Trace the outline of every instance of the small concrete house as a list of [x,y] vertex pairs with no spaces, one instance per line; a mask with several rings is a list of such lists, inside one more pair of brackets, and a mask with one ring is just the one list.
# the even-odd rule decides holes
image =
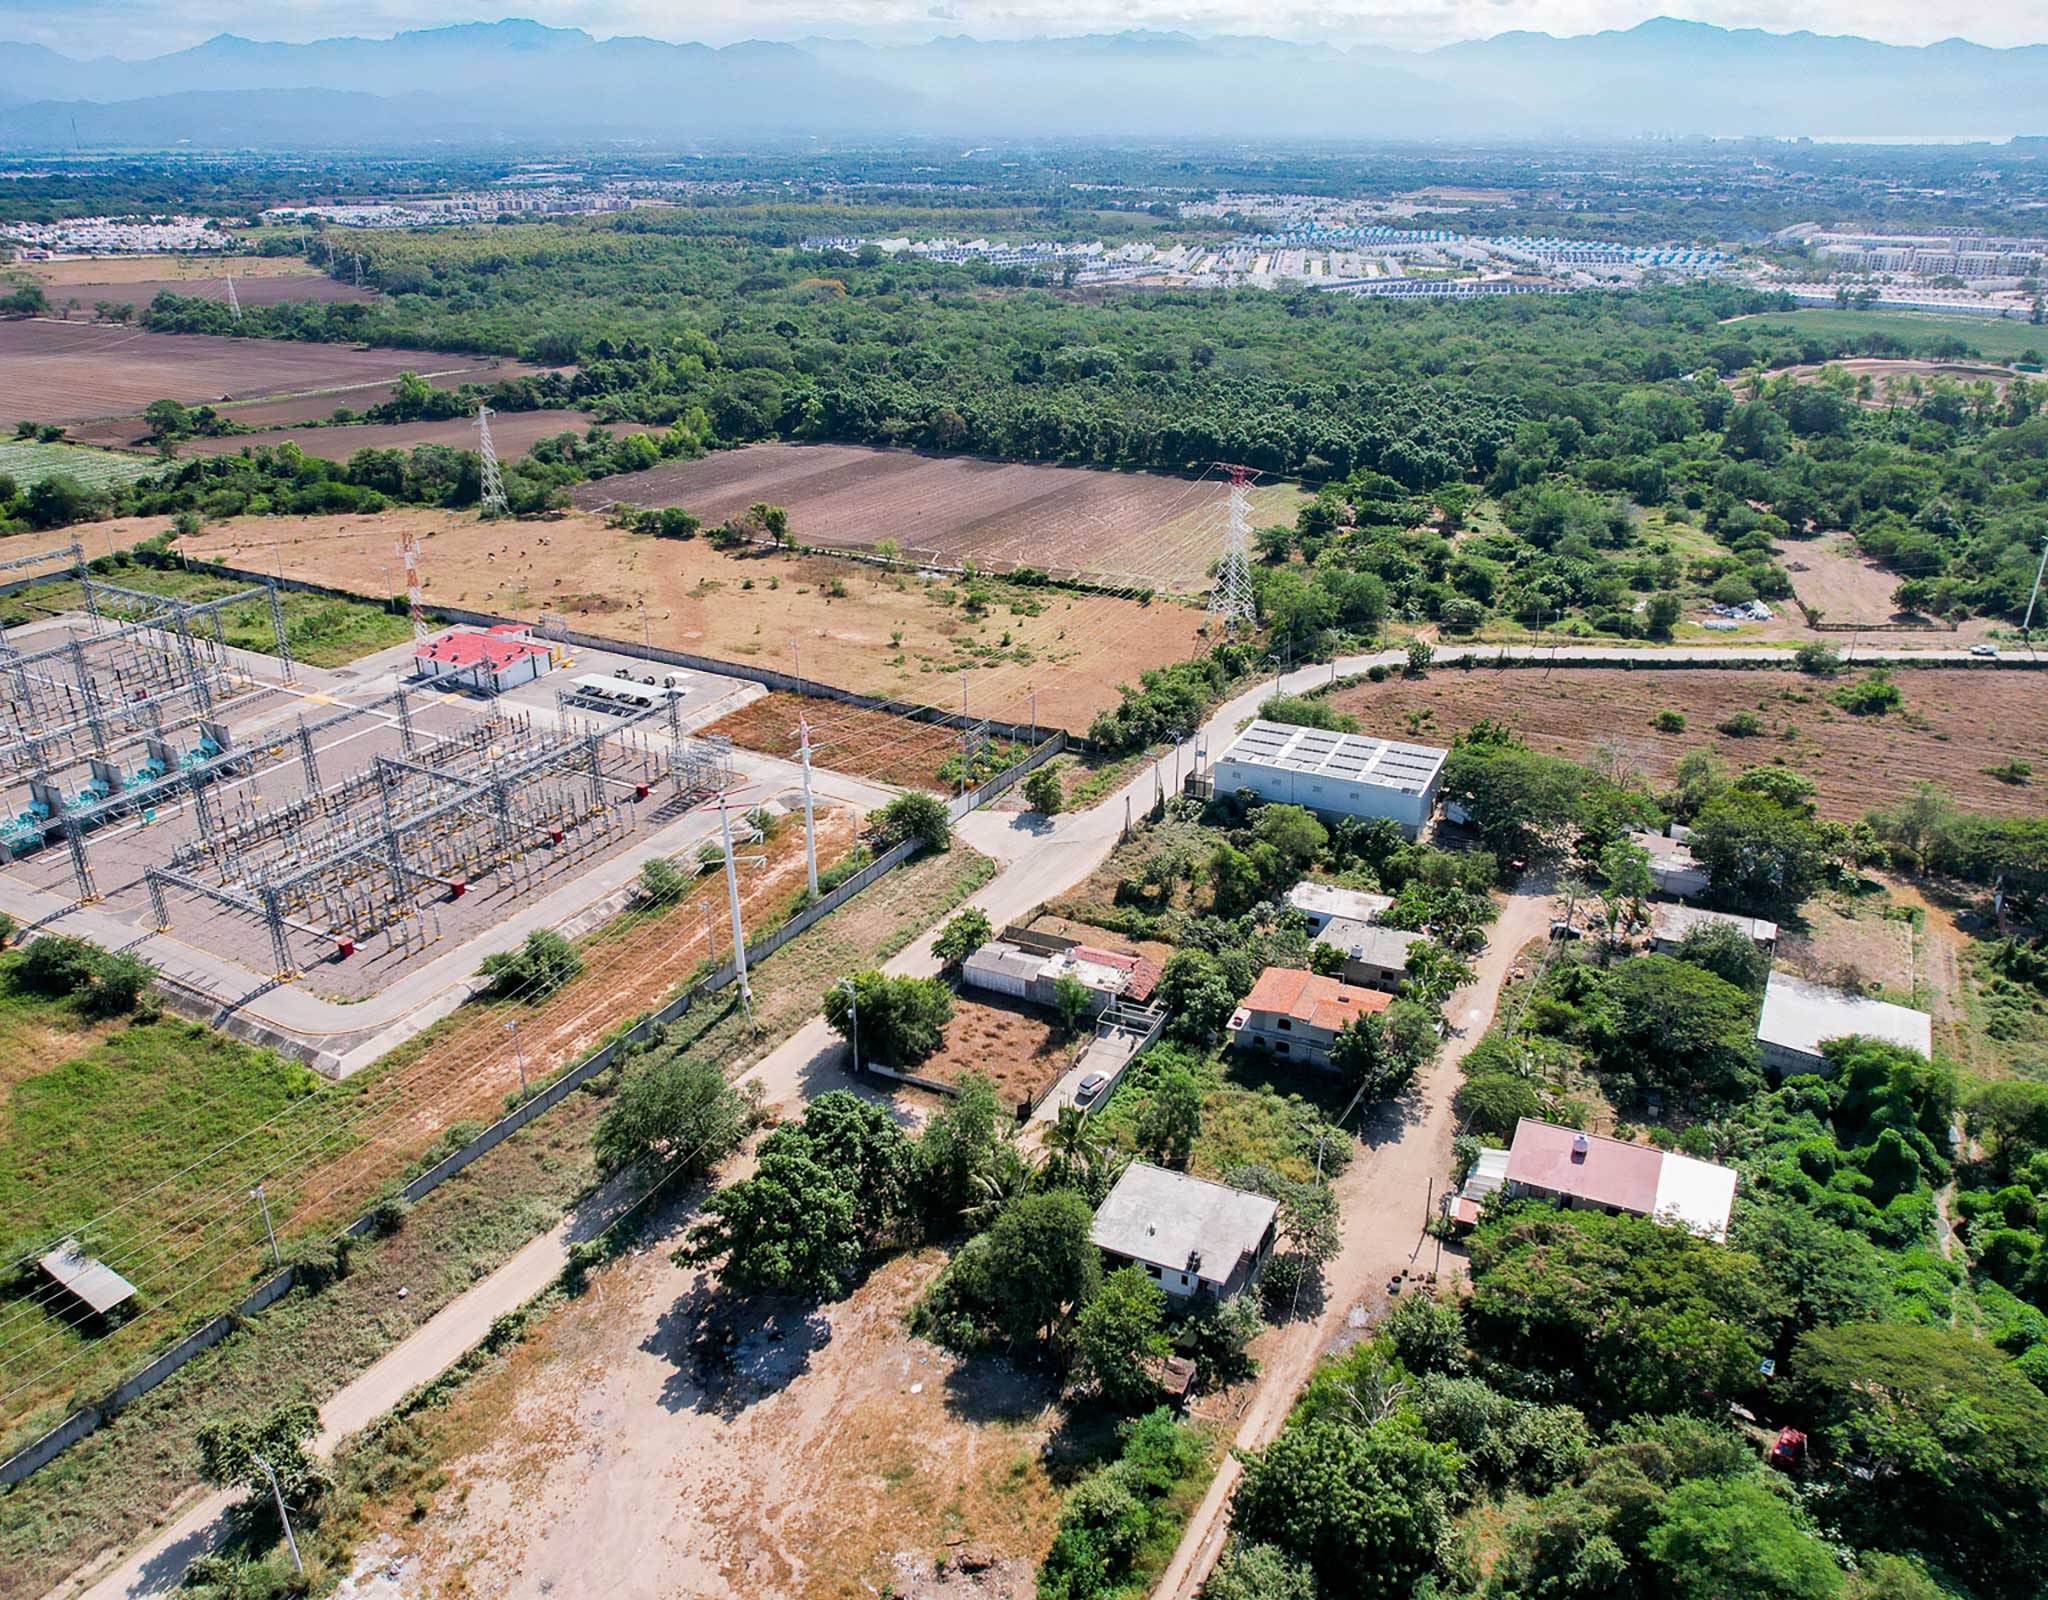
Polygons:
[[1732,1168],[1641,1145],[1524,1118],[1519,1121],[1508,1155],[1503,1186],[1511,1196],[1535,1196],[1571,1209],[1592,1209],[1651,1217],[1718,1242],[1725,1240],[1738,1177]]
[[1769,920],[1675,904],[1660,904],[1654,908],[1652,918],[1652,937],[1655,951],[1672,955],[1688,934],[1699,928],[1716,925],[1728,925],[1738,928],[1766,952],[1774,949],[1779,931],[1777,924]]
[[1409,946],[1425,936],[1415,931],[1358,922],[1347,918],[1332,918],[1316,936],[1316,944],[1338,950],[1344,958],[1342,977],[1348,983],[1393,993],[1406,978]]
[[1299,969],[1275,967],[1266,969],[1225,1026],[1236,1047],[1261,1047],[1280,1057],[1328,1068],[1331,1048],[1338,1033],[1356,1017],[1385,1010],[1392,1000],[1387,993],[1346,983]]
[[1090,1237],[1115,1265],[1134,1264],[1143,1268],[1174,1302],[1231,1298],[1252,1284],[1272,1249],[1277,1235],[1278,1203],[1265,1197],[1138,1161],[1127,1167],[1096,1214]]
[[553,667],[553,658],[547,647],[532,642],[517,625],[499,625],[487,631],[453,629],[415,649],[415,669],[421,677],[455,681],[491,695],[536,679]]
[[1924,1057],[1931,1057],[1931,1019],[1926,1012],[1848,993],[1774,971],[1768,981],[1756,1036],[1764,1066],[1781,1076],[1809,1073],[1825,1074],[1829,1069],[1820,1047],[1826,1041],[1853,1036],[1870,1037],[1905,1048]]
[[1696,896],[1705,892],[1708,886],[1708,875],[1685,843],[1656,833],[1638,832],[1630,835],[1630,842],[1647,851],[1653,887],[1656,893],[1677,898]]
[[1007,940],[991,940],[975,951],[962,966],[961,979],[966,986],[984,989],[1041,1005],[1054,1005],[1056,985],[1068,977],[1087,987],[1092,997],[1091,1016],[1099,1013],[1131,990],[1142,963],[1140,958],[1080,945],[1052,952],[1029,949]]
[[1363,924],[1372,922],[1393,904],[1392,897],[1327,884],[1303,881],[1290,890],[1286,897],[1287,905],[1302,915],[1311,935],[1320,934],[1332,920],[1343,920]]

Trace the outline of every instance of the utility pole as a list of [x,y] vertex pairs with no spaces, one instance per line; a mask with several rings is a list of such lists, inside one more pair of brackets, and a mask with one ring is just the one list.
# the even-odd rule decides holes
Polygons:
[[273,1468],[263,1457],[252,1455],[251,1460],[265,1475],[272,1489],[275,1502],[296,1572],[303,1575],[304,1567],[277,1476]]
[[800,751],[802,767],[808,891],[814,900],[818,895],[818,882],[813,803],[811,752],[807,717],[800,717]]
[[964,795],[968,782],[968,768],[971,758],[969,754],[971,732],[968,726],[968,672],[963,669],[961,673],[962,695],[961,715],[962,719],[961,747],[962,754],[958,794]]
[[505,1024],[505,1030],[512,1038],[521,1086],[522,1097],[528,1095],[530,1091],[526,1072],[523,1061],[523,1051],[520,1040],[518,1023],[516,1019]]
[[1036,694],[1035,688],[1029,692],[1030,746],[1035,749],[1038,743],[1036,713]]
[[723,790],[718,797],[725,870],[732,927],[736,976],[744,1006],[751,1010],[751,996],[747,970],[740,901],[737,889],[736,865],[730,828],[727,796]]
[[2022,628],[2022,638],[2030,637],[2031,624],[2042,584],[2044,572],[2048,572],[2048,537],[2044,537],[2041,562],[2037,565],[2037,572],[2026,615]]
[[861,1073],[859,1045],[857,989],[851,979],[840,979],[834,988],[846,991],[849,1000],[851,1020],[851,1037],[852,1069],[855,1074]]
[[249,1193],[259,1201],[274,1266],[282,1268],[282,1261],[267,1203],[264,1185],[259,1182]]
[[651,649],[651,636],[647,608],[643,597],[639,602],[639,608],[643,629],[643,648]]

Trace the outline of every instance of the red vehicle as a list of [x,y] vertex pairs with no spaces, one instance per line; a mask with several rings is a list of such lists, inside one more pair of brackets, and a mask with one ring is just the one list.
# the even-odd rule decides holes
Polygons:
[[1769,1462],[1772,1467],[1787,1472],[1797,1471],[1804,1464],[1807,1446],[1807,1437],[1804,1432],[1790,1427],[1783,1427],[1769,1453]]

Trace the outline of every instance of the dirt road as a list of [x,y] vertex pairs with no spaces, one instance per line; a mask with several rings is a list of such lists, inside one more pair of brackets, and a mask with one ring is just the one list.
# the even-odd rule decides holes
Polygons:
[[[1335,1186],[1340,1200],[1343,1246],[1327,1274],[1328,1298],[1320,1316],[1293,1325],[1272,1357],[1233,1441],[1237,1448],[1260,1449],[1276,1436],[1322,1352],[1341,1331],[1352,1307],[1384,1296],[1390,1281],[1406,1267],[1434,1267],[1435,1244],[1422,1233],[1432,1179],[1440,1184],[1448,1174],[1453,1123],[1452,1098],[1460,1081],[1462,1060],[1484,1035],[1515,959],[1529,940],[1544,936],[1552,903],[1546,888],[1526,881],[1506,904],[1470,984],[1452,996],[1445,1013],[1451,1031],[1429,1075],[1402,1101],[1381,1106],[1362,1134],[1367,1150]],[[1156,1600],[1186,1600],[1198,1591],[1222,1549],[1229,1525],[1229,1501],[1242,1471],[1234,1455],[1225,1458],[1154,1593]],[[1444,1251],[1444,1272],[1462,1270],[1462,1253]]]

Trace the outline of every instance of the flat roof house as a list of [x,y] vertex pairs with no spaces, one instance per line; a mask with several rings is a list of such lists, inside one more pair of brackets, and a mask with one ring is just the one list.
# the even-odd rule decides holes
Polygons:
[[1756,1035],[1764,1065],[1781,1076],[1805,1073],[1824,1073],[1829,1069],[1820,1047],[1827,1040],[1861,1035],[1897,1045],[1925,1057],[1931,1056],[1931,1020],[1927,1012],[1855,995],[1774,971],[1768,981]]
[[1774,948],[1779,932],[1778,925],[1770,920],[1675,904],[1658,904],[1652,911],[1652,936],[1654,947],[1659,953],[1672,954],[1687,935],[1699,928],[1716,925],[1729,925],[1740,929],[1755,943],[1766,950]]
[[1338,1032],[1358,1016],[1385,1010],[1392,1000],[1388,994],[1298,969],[1274,967],[1265,970],[1225,1027],[1236,1047],[1257,1046],[1271,1051],[1274,1055],[1323,1067],[1330,1066],[1330,1051]]
[[1303,881],[1290,889],[1286,897],[1287,904],[1303,916],[1312,935],[1321,933],[1331,920],[1341,919],[1363,924],[1372,922],[1393,904],[1393,897],[1321,883]]
[[1214,765],[1214,788],[1219,796],[1246,790],[1264,801],[1295,804],[1323,814],[1392,819],[1411,834],[1418,832],[1434,810],[1447,750],[1255,719],[1222,754]]
[[1265,1197],[1138,1161],[1127,1167],[1095,1215],[1091,1240],[1115,1261],[1139,1265],[1176,1301],[1234,1296],[1252,1283],[1273,1247],[1277,1230],[1278,1203]]
[[1098,1013],[1131,990],[1143,963],[1139,957],[1078,945],[1054,952],[1030,949],[1008,940],[991,940],[977,949],[962,966],[962,983],[1042,1005],[1054,1005],[1058,981],[1068,977],[1087,987],[1094,1001],[1092,1012]]
[[485,632],[465,629],[451,630],[415,649],[415,669],[423,677],[457,680],[479,690],[494,694],[535,679],[552,668],[553,658],[548,648],[508,631],[504,624]]
[[1733,1168],[1523,1117],[1509,1150],[1503,1185],[1510,1195],[1543,1198],[1571,1209],[1593,1209],[1651,1217],[1719,1242],[1725,1239],[1738,1177]]
[[1344,957],[1342,975],[1345,982],[1394,993],[1406,977],[1409,946],[1425,936],[1418,932],[1334,917],[1316,936],[1315,943],[1338,950]]
[[1708,875],[1685,843],[1658,833],[1638,832],[1630,835],[1630,842],[1648,852],[1650,872],[1655,892],[1679,898],[1703,894],[1708,886]]

